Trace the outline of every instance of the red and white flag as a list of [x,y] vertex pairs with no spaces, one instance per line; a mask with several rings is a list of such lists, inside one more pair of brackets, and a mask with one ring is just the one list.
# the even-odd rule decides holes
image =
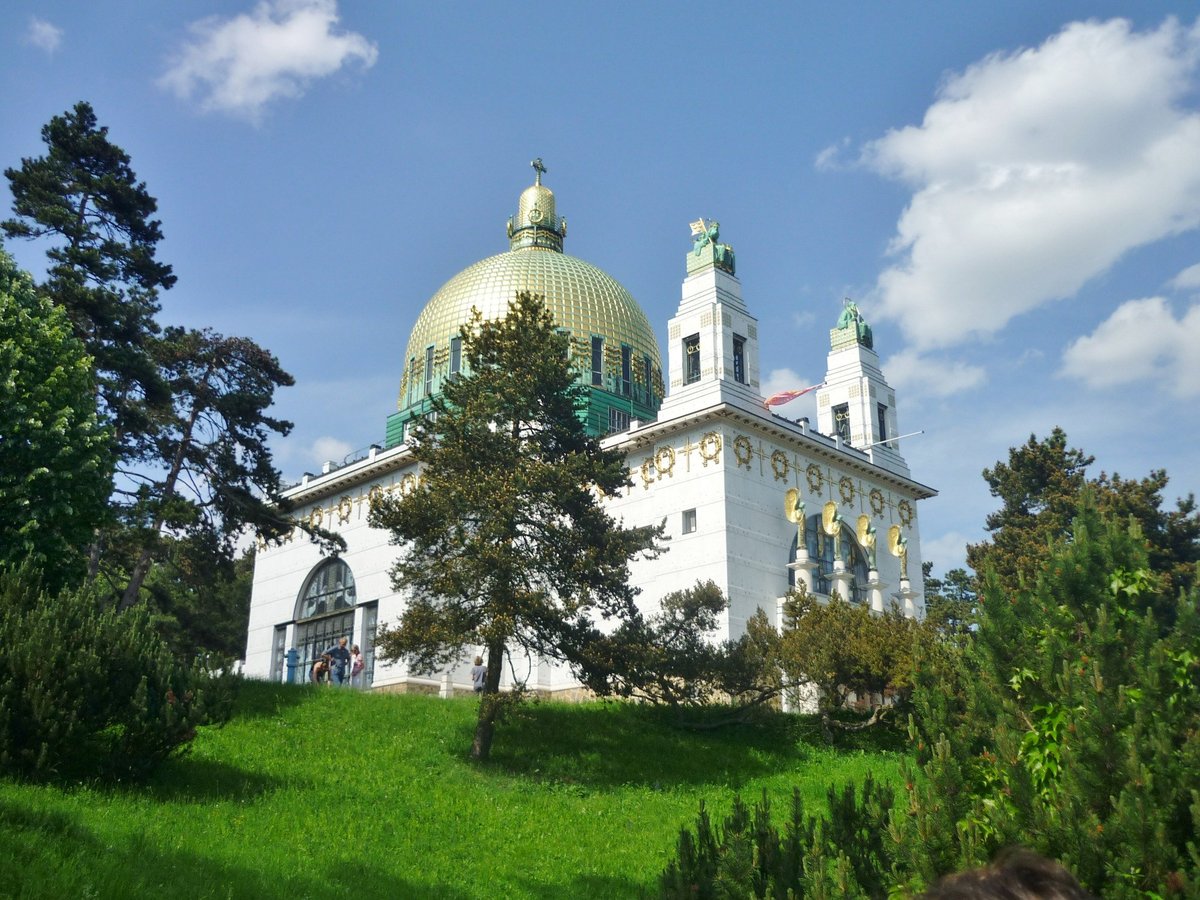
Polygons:
[[825,382],[821,382],[802,389],[781,391],[764,400],[764,404],[768,408],[785,404],[795,399],[823,386]]

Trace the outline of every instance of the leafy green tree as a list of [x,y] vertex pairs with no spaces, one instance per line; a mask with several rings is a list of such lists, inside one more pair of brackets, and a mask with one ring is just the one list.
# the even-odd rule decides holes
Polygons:
[[169,266],[155,259],[157,246],[162,237],[159,221],[152,219],[158,204],[132,170],[128,154],[109,140],[107,127],[99,126],[91,105],[81,102],[43,127],[41,137],[48,150],[43,157],[22,159],[20,168],[5,169],[13,197],[14,218],[0,223],[7,237],[50,241],[48,275],[40,290],[66,311],[77,334],[94,360],[102,417],[114,426],[119,458],[137,457],[149,409],[166,398],[150,349],[150,339],[157,333],[158,291],[170,288],[176,280]]
[[[801,586],[786,599],[784,606],[785,627],[782,633],[779,660],[788,683],[795,685],[809,683],[818,689],[818,710],[827,739],[832,739],[832,728],[863,727],[877,723],[887,708],[881,701],[885,694],[895,698],[905,698],[911,688],[912,654],[918,625],[894,607],[882,615],[875,615],[866,606],[849,604],[836,594],[826,603],[812,596]],[[835,713],[845,707],[852,694],[873,707],[872,718],[862,725],[848,726],[836,721]]]
[[226,554],[206,540],[203,535],[181,538],[165,536],[161,543],[162,559],[150,572],[144,587],[157,630],[181,659],[206,658],[215,667],[225,666],[243,656],[248,625],[255,553],[252,547],[231,561]]
[[987,569],[995,572],[1002,582],[1016,586],[1022,578],[1031,584],[1046,560],[1050,547],[1071,534],[1072,524],[1079,511],[1084,487],[1092,490],[1096,507],[1110,516],[1138,522],[1155,571],[1176,589],[1189,590],[1196,582],[1197,565],[1200,561],[1200,516],[1192,494],[1177,500],[1173,510],[1164,510],[1162,493],[1169,481],[1165,470],[1154,470],[1139,482],[1103,473],[1091,480],[1086,473],[1094,458],[1068,446],[1066,433],[1057,427],[1042,441],[1033,434],[1025,445],[1010,450],[1008,463],[999,462],[982,473],[993,495],[1003,501],[1000,509],[986,517],[990,540],[968,547],[967,562],[981,576]]
[[0,436],[0,563],[14,564],[29,556],[46,572],[47,581],[54,589],[82,578],[91,533],[105,518],[112,477],[111,434],[98,419],[94,401],[91,363],[80,341],[73,336],[65,313],[37,295],[29,275],[19,271],[10,257],[0,249]]
[[498,694],[505,654],[516,652],[582,665],[588,643],[597,637],[596,616],[619,619],[637,615],[627,565],[639,553],[654,553],[662,527],[627,528],[615,522],[602,506],[601,495],[614,495],[630,486],[623,456],[587,435],[580,417],[582,395],[562,338],[542,298],[521,292],[500,321],[484,321],[478,311],[462,332],[466,373],[448,383],[414,431],[414,454],[421,467],[418,487],[408,495],[391,498],[371,511],[371,524],[390,530],[403,551],[392,570],[393,583],[409,597],[399,624],[382,632],[376,646],[385,658],[408,660],[418,671],[432,671],[462,657],[468,648],[483,646],[486,654],[486,682],[471,753],[476,760],[488,758],[497,719],[507,701]]
[[1040,441],[1033,434],[1023,446],[1010,449],[1008,463],[999,462],[982,472],[992,494],[1002,501],[1003,507],[987,516],[985,527],[991,536],[990,541],[967,547],[967,562],[977,574],[989,568],[1005,581],[1015,584],[1022,578],[1032,579],[1045,559],[1050,546],[1069,535],[1080,492],[1086,483],[1086,471],[1094,458],[1068,446],[1066,432],[1056,427],[1049,437]]
[[[759,609],[747,622],[746,632],[737,640],[715,641],[713,637],[729,602],[718,586],[711,580],[663,597],[655,614],[628,617],[613,632],[598,637],[587,647],[587,662],[583,669],[586,686],[598,695],[628,697],[675,709],[680,725],[709,728],[746,720],[753,711],[778,697],[783,685],[778,658],[780,639],[777,631]],[[719,705],[727,707],[729,714],[719,719],[709,715],[693,719],[688,712]]]
[[293,526],[285,516],[287,508],[279,496],[280,478],[267,442],[272,434],[287,435],[292,424],[267,414],[276,387],[294,384],[291,376],[281,368],[275,357],[247,338],[224,337],[207,330],[187,330],[171,326],[154,346],[171,399],[171,410],[157,415],[152,433],[154,457],[164,463],[163,468],[135,467],[122,471],[128,523],[137,530],[136,551],[121,604],[123,609],[137,602],[145,578],[160,549],[163,532],[200,536],[202,542],[228,561],[243,527],[250,526],[261,535],[275,537]]
[[[14,217],[0,224],[7,236],[46,241],[50,264],[40,293],[64,311],[95,365],[94,405],[111,434],[116,475],[110,500],[110,527],[94,533],[89,552],[88,578],[102,577],[123,609],[143,599],[143,583],[156,560],[164,556],[163,534],[197,537],[231,561],[235,542],[247,526],[270,539],[290,528],[267,440],[290,432],[291,424],[267,415],[276,388],[294,383],[271,354],[246,338],[226,338],[206,330],[160,329],[158,295],[176,282],[170,266],[155,258],[162,231],[154,215],[158,204],[133,172],[128,154],[112,142],[89,104],[82,102],[41,129],[47,153],[4,171],[12,190]],[[331,533],[301,525],[333,550],[340,543]]]
[[[1182,597],[1154,568],[1139,523],[1104,517],[1088,490],[1069,534],[1051,550],[1035,581],[1015,588],[992,573],[983,582],[978,630],[954,678],[919,683],[916,707],[932,714],[913,724],[924,773],[908,778],[910,796],[904,816],[892,815],[898,869],[918,885],[948,871],[986,862],[997,849],[1018,842],[1064,862],[1098,896],[1117,898],[1200,893],[1200,791],[1200,619],[1196,593]],[[956,702],[927,701],[926,695],[959,697]]]
[[942,579],[932,576],[932,563],[927,561],[923,565],[923,576],[925,611],[925,621],[927,625],[946,637],[960,642],[966,639],[975,620],[978,601],[974,578],[963,568],[950,569]]

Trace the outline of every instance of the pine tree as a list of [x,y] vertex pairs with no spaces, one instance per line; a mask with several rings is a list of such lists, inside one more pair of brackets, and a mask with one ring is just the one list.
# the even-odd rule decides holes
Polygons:
[[448,383],[414,431],[414,455],[420,466],[419,486],[409,495],[391,498],[372,510],[371,524],[391,530],[403,553],[392,569],[393,584],[409,598],[398,627],[382,632],[376,646],[384,657],[407,660],[417,671],[432,671],[462,657],[468,648],[485,648],[487,673],[472,750],[474,759],[488,758],[498,715],[517,694],[499,695],[502,665],[509,652],[584,665],[588,643],[597,636],[595,617],[626,618],[637,615],[628,575],[628,561],[638,554],[655,551],[661,528],[624,528],[607,514],[600,499],[630,486],[623,456],[588,436],[580,416],[582,397],[564,342],[541,298],[522,292],[499,321],[484,321],[477,312],[462,332],[466,372]]
[[[1194,812],[1200,773],[1200,624],[1196,595],[1175,594],[1169,578],[1153,569],[1139,524],[1105,520],[1086,491],[1069,536],[1050,553],[1035,582],[1014,586],[991,573],[982,588],[978,631],[954,679],[936,679],[918,684],[917,709],[932,712],[913,732],[918,741],[929,742],[922,778],[910,778],[910,816],[894,816],[895,843],[904,858],[899,867],[914,883],[986,860],[1003,847],[1018,842],[1063,862],[1097,895],[1116,898],[1200,892],[1200,866],[1192,850],[1200,837]],[[958,695],[956,704],[940,703],[938,695]]]
[[141,440],[154,407],[167,399],[149,344],[157,331],[158,291],[169,289],[177,281],[170,266],[156,259],[157,243],[163,238],[159,221],[152,219],[158,204],[132,170],[128,153],[109,140],[107,127],[99,126],[91,104],[81,102],[43,127],[41,137],[48,150],[43,157],[22,159],[20,169],[5,169],[13,197],[14,218],[0,223],[3,233],[10,238],[49,239],[49,269],[41,290],[67,313],[95,364],[102,417],[114,426],[120,458],[135,456],[145,450]]

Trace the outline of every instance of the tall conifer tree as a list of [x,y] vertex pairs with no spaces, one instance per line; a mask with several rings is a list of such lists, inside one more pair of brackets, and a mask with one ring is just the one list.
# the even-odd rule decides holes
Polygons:
[[462,333],[467,372],[448,381],[414,434],[414,454],[421,466],[418,487],[408,495],[389,498],[372,511],[371,524],[391,530],[403,553],[392,568],[393,583],[409,597],[398,627],[383,632],[376,645],[386,658],[406,659],[415,671],[433,672],[481,646],[485,650],[487,674],[471,756],[487,759],[504,698],[498,693],[504,661],[510,653],[525,653],[580,666],[588,642],[596,635],[596,616],[621,618],[637,615],[627,565],[637,554],[655,551],[661,527],[624,528],[606,513],[600,498],[626,489],[630,483],[623,455],[587,435],[580,414],[583,393],[544,299],[522,292],[499,321],[483,321],[478,311]]

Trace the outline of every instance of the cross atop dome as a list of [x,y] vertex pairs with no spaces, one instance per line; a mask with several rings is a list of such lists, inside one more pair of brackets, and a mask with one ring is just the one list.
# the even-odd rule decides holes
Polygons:
[[544,165],[540,157],[531,161],[530,166],[534,169],[536,174],[535,179],[535,185],[541,185],[541,178],[548,170]]

